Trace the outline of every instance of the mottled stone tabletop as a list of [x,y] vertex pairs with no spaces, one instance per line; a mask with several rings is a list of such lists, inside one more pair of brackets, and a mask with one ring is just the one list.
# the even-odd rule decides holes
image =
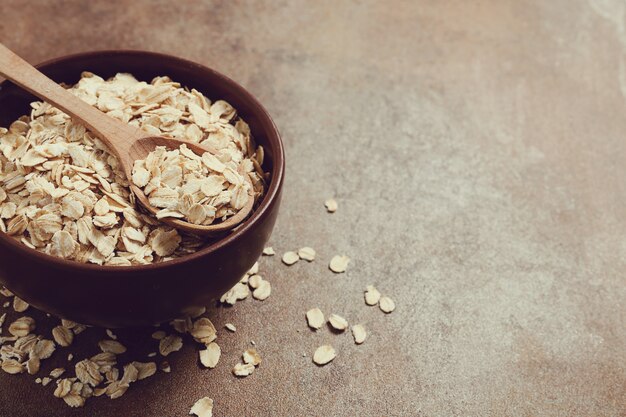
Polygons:
[[[267,301],[246,300],[233,307],[213,310],[215,324],[235,323],[237,333],[219,332],[223,355],[216,370],[201,370],[193,342],[169,358],[173,371],[135,384],[120,400],[90,399],[84,409],[72,410],[52,396],[53,387],[36,385],[31,376],[0,374],[0,413],[1,417],[114,416],[124,417],[185,416],[196,399],[206,395],[215,400],[215,416],[625,416],[626,406],[626,3],[618,0],[352,1],[31,1],[3,0],[0,6],[0,40],[32,63],[73,52],[120,48],[152,50],[177,55],[208,65],[239,81],[265,104],[282,132],[287,152],[287,173],[282,210],[271,243],[278,253],[309,244],[319,252],[317,261],[286,267],[276,258],[263,258],[260,269],[274,287]],[[370,333],[364,345],[355,346],[350,336],[308,331],[303,313],[314,306],[364,324]],[[253,339],[264,360],[252,377],[237,380],[229,371]],[[396,300],[397,310],[389,316],[363,303],[363,288],[371,283]],[[312,365],[311,353],[322,343],[333,343],[339,355],[325,368]],[[66,350],[78,356],[95,353],[98,335],[91,331]],[[346,275],[333,275],[327,268],[329,258],[341,252],[353,258]],[[120,338],[137,351],[154,351],[136,331],[119,331]],[[335,196],[340,208],[333,216],[324,212],[323,201]]]

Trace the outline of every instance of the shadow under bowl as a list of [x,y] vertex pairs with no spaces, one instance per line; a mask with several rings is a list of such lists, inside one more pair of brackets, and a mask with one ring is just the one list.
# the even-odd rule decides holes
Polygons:
[[[279,209],[284,173],[284,151],[278,130],[267,112],[259,102],[241,86],[227,77],[211,69],[193,62],[163,54],[140,51],[99,51],[72,55],[51,60],[36,67],[56,82],[75,84],[83,71],[89,71],[106,79],[120,72],[132,73],[137,79],[149,82],[153,77],[165,75],[189,88],[195,88],[213,100],[224,99],[234,106],[240,115],[250,126],[255,142],[265,148],[264,168],[271,176],[265,195],[252,215],[233,232],[190,255],[164,263],[129,267],[100,266],[63,260],[31,249],[4,233],[0,233],[0,282],[25,301],[37,308],[60,317],[85,324],[107,327],[123,327],[155,324],[183,316],[219,297],[234,285],[259,257],[272,232]],[[0,126],[8,127],[11,122],[30,112],[29,103],[38,99],[7,81],[0,83]]]

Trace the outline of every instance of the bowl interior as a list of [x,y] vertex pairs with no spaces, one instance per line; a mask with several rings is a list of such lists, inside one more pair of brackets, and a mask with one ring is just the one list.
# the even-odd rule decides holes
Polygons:
[[[121,267],[111,267],[82,264],[51,257],[50,261],[64,263],[69,267],[92,269],[114,269],[159,268],[181,262],[190,257],[200,256],[225,242],[235,238],[246,230],[246,225],[251,223],[265,211],[269,203],[278,193],[284,170],[284,155],[281,141],[275,125],[267,112],[259,102],[241,86],[227,77],[211,69],[196,63],[172,56],[156,53],[140,51],[97,51],[58,58],[36,65],[38,69],[56,82],[70,84],[75,84],[80,78],[82,72],[89,71],[106,79],[120,72],[130,73],[139,80],[149,82],[156,76],[168,76],[173,80],[179,82],[185,87],[197,89],[213,101],[220,99],[226,100],[237,109],[238,115],[249,124],[255,143],[264,147],[265,151],[263,169],[271,175],[265,195],[251,216],[231,234],[215,240],[197,252],[186,257],[163,263],[143,266]],[[8,81],[0,83],[0,126],[6,127],[20,116],[30,114],[30,103],[39,99]],[[0,239],[13,239],[0,233]]]

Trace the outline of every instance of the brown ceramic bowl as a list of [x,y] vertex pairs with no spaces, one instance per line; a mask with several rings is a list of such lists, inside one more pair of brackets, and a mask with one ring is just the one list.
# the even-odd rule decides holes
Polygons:
[[[271,174],[268,190],[260,204],[248,220],[232,233],[189,256],[160,264],[128,267],[99,266],[68,261],[32,250],[7,235],[0,233],[0,282],[20,297],[35,307],[58,316],[86,324],[113,327],[155,324],[179,317],[200,306],[205,306],[233,286],[258,258],[272,231],[278,213],[284,173],[284,152],[278,130],[267,112],[259,102],[240,85],[216,71],[195,63],[168,55],[139,51],[100,51],[67,56],[43,63],[37,67],[55,81],[73,84],[79,80],[81,72],[90,71],[107,79],[119,72],[131,73],[140,80],[150,81],[155,76],[166,75],[188,87],[197,89],[212,99],[225,99],[237,109],[240,116],[249,123],[256,142],[265,148],[264,170]],[[0,126],[7,126],[20,116],[29,113],[29,103],[36,98],[6,81],[0,84]]]

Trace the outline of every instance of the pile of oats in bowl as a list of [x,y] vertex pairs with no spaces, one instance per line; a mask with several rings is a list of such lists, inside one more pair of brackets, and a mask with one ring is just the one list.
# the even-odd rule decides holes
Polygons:
[[131,181],[147,195],[151,206],[161,209],[155,214],[158,219],[169,217],[178,218],[196,225],[210,225],[218,218],[225,219],[235,214],[249,202],[249,193],[253,187],[247,179],[247,173],[254,171],[253,159],[243,159],[240,153],[235,154],[228,165],[220,161],[218,151],[196,155],[184,144],[177,149],[168,151],[165,147],[158,147],[147,155],[146,160],[135,160]]
[[[162,262],[194,252],[206,242],[164,225],[137,205],[129,187],[129,182],[104,144],[81,125],[74,123],[66,114],[44,102],[31,102],[32,112],[11,124],[8,129],[0,128],[0,230],[18,239],[26,246],[59,257],[84,263],[125,266]],[[107,114],[155,135],[188,140],[215,150],[210,156],[202,157],[181,151],[156,150],[153,159],[137,162],[131,181],[142,184],[150,199],[162,209],[159,217],[184,217],[197,224],[209,224],[230,218],[246,201],[250,190],[256,202],[264,194],[268,177],[261,169],[264,156],[263,147],[254,145],[249,127],[232,106],[223,100],[212,102],[196,89],[189,90],[167,77],[157,77],[149,83],[136,80],[132,75],[121,73],[107,80],[85,71],[78,83],[68,90]],[[200,182],[196,168],[206,179]],[[180,197],[173,203],[174,191]]]

